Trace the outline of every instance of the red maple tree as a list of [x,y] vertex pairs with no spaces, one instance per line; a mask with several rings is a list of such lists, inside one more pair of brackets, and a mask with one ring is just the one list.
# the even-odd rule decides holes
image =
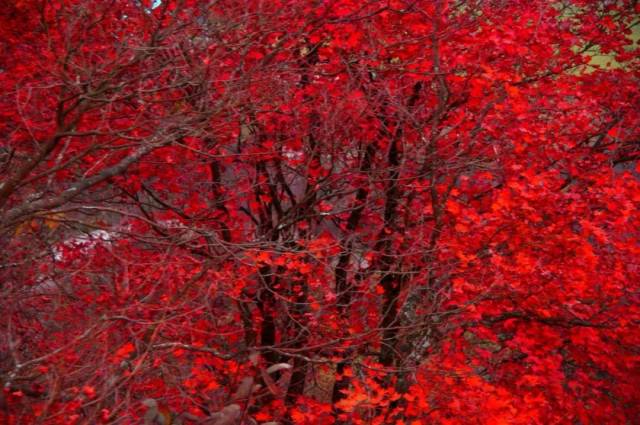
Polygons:
[[640,8],[636,0],[392,0],[380,1],[11,0],[4,2],[0,17],[0,291],[4,303],[0,323],[0,419],[9,424],[176,423],[241,424],[630,424],[640,422],[640,285],[640,75],[638,47]]

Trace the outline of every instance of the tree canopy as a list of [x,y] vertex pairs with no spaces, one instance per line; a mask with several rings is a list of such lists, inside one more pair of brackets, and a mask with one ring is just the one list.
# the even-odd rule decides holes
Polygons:
[[0,317],[0,419],[9,424],[259,424],[640,424],[640,92],[638,41],[640,6],[636,0],[200,0],[9,0],[0,13],[0,295],[4,302]]

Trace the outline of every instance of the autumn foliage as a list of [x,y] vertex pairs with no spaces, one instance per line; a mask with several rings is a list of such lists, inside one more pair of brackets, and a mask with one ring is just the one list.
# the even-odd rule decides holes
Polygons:
[[151,405],[174,423],[243,424],[633,424],[640,423],[640,75],[638,48],[640,8],[636,0],[217,0],[5,0],[0,9],[0,375],[0,422],[10,424],[138,424]]

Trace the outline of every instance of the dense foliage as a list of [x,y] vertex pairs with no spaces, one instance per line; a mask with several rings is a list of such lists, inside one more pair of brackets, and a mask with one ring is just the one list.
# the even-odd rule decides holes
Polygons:
[[640,92],[640,74],[637,37],[640,9],[636,0],[201,0],[9,0],[0,9],[0,291],[3,305],[0,321],[0,417],[6,424],[139,423],[172,423],[419,424],[640,424]]

